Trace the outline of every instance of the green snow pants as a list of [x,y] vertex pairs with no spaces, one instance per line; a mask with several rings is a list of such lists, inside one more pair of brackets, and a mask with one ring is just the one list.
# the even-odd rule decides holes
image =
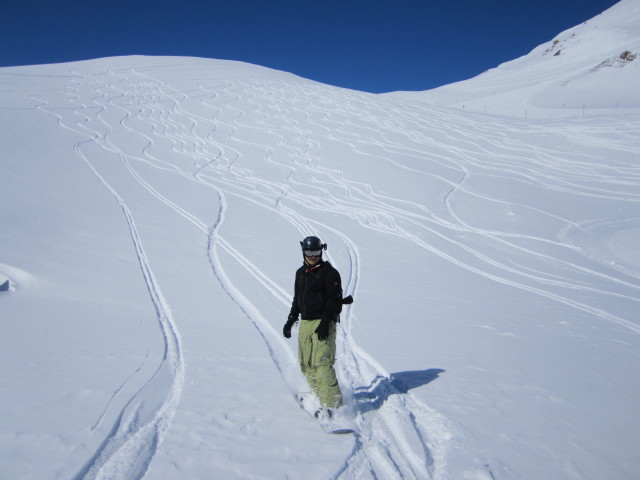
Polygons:
[[312,390],[317,396],[323,406],[337,408],[341,406],[343,402],[342,396],[334,368],[336,352],[336,322],[330,322],[329,337],[325,340],[319,340],[315,331],[321,322],[320,318],[315,320],[301,320],[298,339],[298,356],[301,369],[307,380]]

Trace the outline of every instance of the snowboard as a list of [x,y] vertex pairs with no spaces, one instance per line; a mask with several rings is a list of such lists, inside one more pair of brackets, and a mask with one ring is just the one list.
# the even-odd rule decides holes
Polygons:
[[317,397],[311,393],[307,392],[295,394],[296,400],[301,408],[311,416],[325,433],[338,434],[349,434],[356,433],[352,426],[336,413],[331,414],[327,414],[327,411],[322,409]]

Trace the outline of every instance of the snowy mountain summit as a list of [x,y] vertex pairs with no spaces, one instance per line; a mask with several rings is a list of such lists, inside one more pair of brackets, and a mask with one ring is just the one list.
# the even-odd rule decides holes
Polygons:
[[[640,316],[640,130],[638,0],[624,0],[594,19],[565,32],[524,56],[470,80],[431,91],[377,95],[340,89],[254,65],[196,58],[132,56],[63,64],[0,68],[0,325],[0,479],[208,480],[213,479],[484,480],[636,480],[640,475]],[[299,241],[312,234],[328,245],[325,256],[340,273],[344,292],[356,301],[344,306],[338,326],[337,374],[346,404],[334,414],[352,433],[329,435],[297,403],[310,390],[300,372],[296,350],[297,326],[289,340],[282,335],[292,299],[295,270],[303,263]]]
[[615,109],[636,108],[640,106],[640,2],[636,0],[623,0],[601,14],[577,26],[558,34],[554,39],[537,47],[527,55],[501,65],[474,78],[421,93],[409,92],[389,94],[432,104],[518,117],[530,116],[570,116],[587,109],[611,110]]

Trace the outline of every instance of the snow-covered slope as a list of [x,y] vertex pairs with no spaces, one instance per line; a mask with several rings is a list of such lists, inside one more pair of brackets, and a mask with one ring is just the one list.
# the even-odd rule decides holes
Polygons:
[[[0,293],[0,478],[149,479],[343,478],[348,479],[636,479],[639,471],[640,403],[640,264],[637,247],[640,240],[640,112],[636,109],[569,119],[509,119],[334,88],[283,73],[240,63],[187,58],[122,57],[67,64],[0,69],[0,273],[11,289]],[[311,233],[321,236],[355,303],[343,312],[339,333],[338,374],[357,433],[327,436],[296,404],[292,394],[306,388],[296,366],[295,339],[285,340],[280,332],[289,308],[294,272],[301,262],[298,240]]]
[[571,116],[595,113],[594,110],[621,110],[640,107],[640,0],[623,0],[601,14],[582,24],[565,31],[521,58],[505,63],[474,78],[424,92],[398,92],[387,95],[391,97],[443,106],[449,106],[477,112],[514,116],[521,118],[528,117]]

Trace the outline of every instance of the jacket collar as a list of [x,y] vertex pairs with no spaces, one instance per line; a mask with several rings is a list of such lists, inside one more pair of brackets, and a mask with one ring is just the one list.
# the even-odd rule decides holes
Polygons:
[[315,271],[322,267],[325,264],[324,260],[320,259],[315,265],[311,266],[306,263],[306,261],[302,263],[305,270],[305,274],[311,271]]

